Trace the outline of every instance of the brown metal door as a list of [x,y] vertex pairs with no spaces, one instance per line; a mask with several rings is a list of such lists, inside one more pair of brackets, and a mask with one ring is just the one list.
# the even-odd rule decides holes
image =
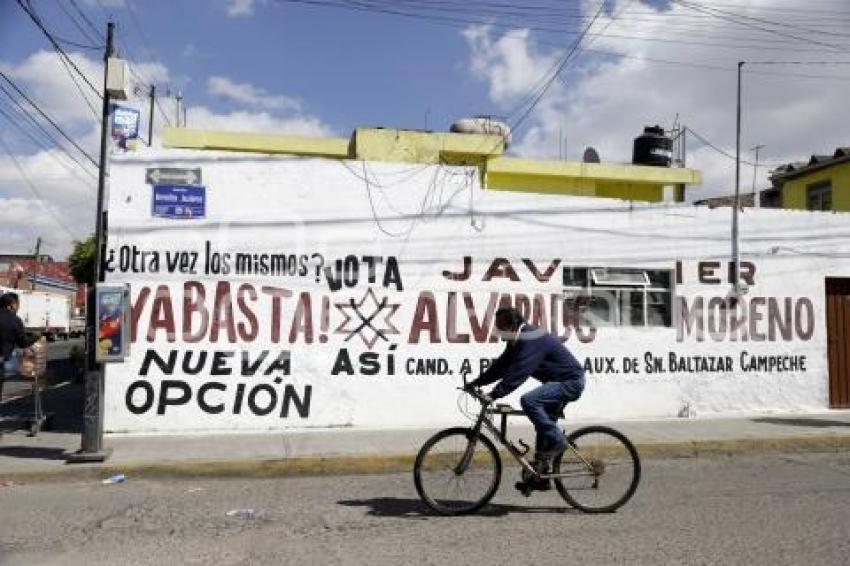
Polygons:
[[828,355],[829,365],[829,398],[830,408],[850,408],[850,278],[826,278]]

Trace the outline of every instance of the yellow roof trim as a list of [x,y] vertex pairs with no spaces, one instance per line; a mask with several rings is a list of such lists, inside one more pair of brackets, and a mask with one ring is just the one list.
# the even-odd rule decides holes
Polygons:
[[163,143],[164,147],[195,149],[252,152],[272,154],[284,154],[308,156],[318,156],[343,159],[349,157],[349,140],[345,138],[321,137],[241,132],[217,131],[183,128],[165,127],[163,134]]
[[498,157],[487,160],[487,176],[509,175],[580,178],[607,181],[668,185],[679,184],[697,184],[702,182],[702,173],[694,169],[657,167],[612,163],[591,163],[528,159],[507,157]]

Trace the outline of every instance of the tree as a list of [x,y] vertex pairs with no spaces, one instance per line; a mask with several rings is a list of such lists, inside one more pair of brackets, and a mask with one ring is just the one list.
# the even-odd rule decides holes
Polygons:
[[83,240],[73,241],[74,248],[68,259],[71,273],[75,281],[80,284],[94,285],[94,279],[95,245],[95,236],[91,235],[87,239]]

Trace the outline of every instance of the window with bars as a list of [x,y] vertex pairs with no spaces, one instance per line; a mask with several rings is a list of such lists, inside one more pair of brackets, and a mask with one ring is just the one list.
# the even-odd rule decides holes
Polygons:
[[673,280],[673,270],[599,267],[565,267],[563,273],[565,307],[578,310],[588,322],[598,326],[672,327]]

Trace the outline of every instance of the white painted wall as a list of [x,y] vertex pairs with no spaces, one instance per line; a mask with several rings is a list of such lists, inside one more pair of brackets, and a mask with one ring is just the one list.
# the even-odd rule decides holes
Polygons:
[[[352,162],[179,151],[118,156],[111,165],[108,250],[117,255],[107,278],[110,283],[130,283],[137,306],[138,332],[128,361],[108,366],[106,381],[106,430],[110,432],[164,432],[266,430],[333,427],[388,428],[435,426],[460,422],[456,388],[462,363],[499,355],[500,343],[447,343],[449,292],[457,295],[456,333],[469,334],[472,328],[461,297],[468,293],[480,318],[492,293],[561,295],[563,265],[672,268],[681,260],[683,281],[675,291],[691,307],[695,299],[727,296],[729,284],[709,285],[698,282],[698,261],[729,261],[730,210],[698,208],[670,203],[651,205],[599,199],[481,191],[473,169],[403,164]],[[582,342],[573,333],[565,344],[579,357],[613,357],[619,373],[590,374],[584,396],[567,411],[576,419],[639,418],[821,410],[827,407],[827,382],[824,276],[850,276],[850,215],[764,210],[742,212],[742,259],[756,264],[756,282],[743,302],[759,297],[810,301],[814,314],[811,338],[768,341],[698,340],[691,334],[678,341],[676,328],[599,328],[593,340]],[[349,255],[385,257],[371,284],[362,273],[356,285],[332,292],[325,277],[316,280],[317,257],[309,257],[306,276],[215,275],[203,273],[207,240],[215,253],[322,254],[326,266]],[[208,331],[200,342],[187,342],[183,335],[183,289],[185,281],[197,281],[206,288],[208,313],[214,317],[213,296],[220,281],[231,284],[235,324],[250,331],[250,319],[241,313],[235,292],[244,283],[256,289],[256,301],[242,297],[257,320],[257,336],[228,343],[226,326],[214,344]],[[254,357],[264,350],[291,352],[290,375],[241,376],[237,363],[233,375],[211,376],[208,368],[194,376],[178,370],[167,377],[154,365],[145,377],[139,372],[149,350],[165,357],[171,352],[229,351]],[[206,219],[173,220],[151,217],[151,187],[145,184],[145,167],[200,167],[207,192]],[[670,351],[680,356],[732,356],[734,371],[646,373],[642,360],[647,352],[667,360]],[[391,333],[369,345],[358,335],[350,300],[360,303],[369,290],[388,305],[373,322]],[[288,383],[300,397],[311,386],[309,416],[302,418],[292,405],[287,418],[280,417],[280,403],[267,415],[257,416],[246,406],[251,391],[260,386],[254,400],[263,408],[272,389],[279,399]],[[805,355],[805,372],[741,372],[741,352],[757,355]],[[439,331],[433,344],[427,331],[411,344],[411,328],[422,292],[434,294]],[[131,247],[160,254],[159,271],[134,273],[121,268],[120,254]],[[406,365],[408,359],[444,358],[453,375],[409,375]],[[166,300],[152,308],[158,286],[167,287],[176,332],[161,328],[147,338],[152,319],[164,319]],[[263,286],[289,290],[294,295],[280,302],[281,337],[276,344],[271,330],[273,303]],[[168,272],[166,252],[198,252],[195,273]],[[485,271],[496,257],[507,258],[521,280],[496,279],[481,281]],[[164,380],[186,382],[169,390],[173,399],[186,387],[192,398],[157,412]],[[403,290],[382,285],[387,257],[396,257]],[[376,352],[382,368],[374,377],[359,373],[359,355]],[[471,278],[450,282],[441,272],[460,270],[464,255],[474,258]],[[298,330],[289,342],[293,320],[308,314],[314,331],[310,344]],[[559,263],[549,281],[539,282],[522,262],[527,257],[541,272],[556,259]],[[330,375],[342,348],[349,352],[355,373]],[[200,388],[212,382],[203,398],[221,413],[204,412],[197,401]],[[640,358],[639,373],[622,374],[623,358]],[[309,294],[310,309],[296,313],[301,292]],[[323,298],[329,303],[327,328],[321,324]],[[234,411],[240,383],[245,385],[241,410]],[[388,376],[387,355],[395,356],[395,373]],[[360,310],[366,318],[376,309],[367,302]],[[145,408],[146,390],[155,393],[150,408]],[[146,287],[152,293],[144,302],[137,299]]]

